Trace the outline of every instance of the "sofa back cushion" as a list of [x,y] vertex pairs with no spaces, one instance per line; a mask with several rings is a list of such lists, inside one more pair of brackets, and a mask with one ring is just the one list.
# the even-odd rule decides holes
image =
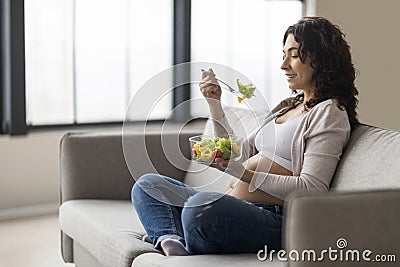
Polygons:
[[387,189],[400,189],[400,132],[383,129],[376,127],[362,124],[353,132],[336,170],[335,175],[332,181],[330,191],[357,191]]

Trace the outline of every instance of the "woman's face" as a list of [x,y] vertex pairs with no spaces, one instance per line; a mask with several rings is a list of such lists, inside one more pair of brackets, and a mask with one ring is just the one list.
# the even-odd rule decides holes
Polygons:
[[293,34],[289,34],[286,40],[283,51],[284,55],[283,58],[283,62],[280,69],[284,70],[289,84],[289,88],[293,90],[301,89],[310,91],[314,87],[315,84],[312,78],[314,70],[311,66],[309,58],[307,56],[305,63],[301,62],[298,51],[299,43],[296,42]]

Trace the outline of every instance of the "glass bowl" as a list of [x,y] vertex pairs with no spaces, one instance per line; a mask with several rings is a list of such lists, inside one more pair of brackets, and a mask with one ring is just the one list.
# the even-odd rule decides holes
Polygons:
[[221,158],[225,160],[237,160],[241,158],[242,152],[243,138],[239,136],[235,135],[230,135],[226,137],[220,137],[213,135],[199,135],[188,138],[191,146],[191,156],[192,160],[202,163],[211,163],[217,158]]

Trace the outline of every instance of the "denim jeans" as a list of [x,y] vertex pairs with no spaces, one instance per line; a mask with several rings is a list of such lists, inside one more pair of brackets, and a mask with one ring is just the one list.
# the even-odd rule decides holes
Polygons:
[[202,192],[174,179],[156,174],[146,174],[141,177],[132,188],[132,202],[145,229],[154,246],[159,249],[159,242],[167,237],[179,239],[186,247],[190,254],[235,253],[256,253],[267,245],[268,249],[281,250],[282,207],[273,204],[251,203],[225,194],[214,192]]

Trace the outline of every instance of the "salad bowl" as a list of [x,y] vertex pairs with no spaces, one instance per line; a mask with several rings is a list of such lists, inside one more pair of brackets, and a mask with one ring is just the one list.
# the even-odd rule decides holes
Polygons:
[[243,137],[235,135],[230,135],[223,137],[208,135],[199,135],[188,138],[191,145],[191,156],[192,160],[202,163],[212,163],[217,158],[221,158],[225,160],[231,160],[235,161],[240,159],[242,152]]

